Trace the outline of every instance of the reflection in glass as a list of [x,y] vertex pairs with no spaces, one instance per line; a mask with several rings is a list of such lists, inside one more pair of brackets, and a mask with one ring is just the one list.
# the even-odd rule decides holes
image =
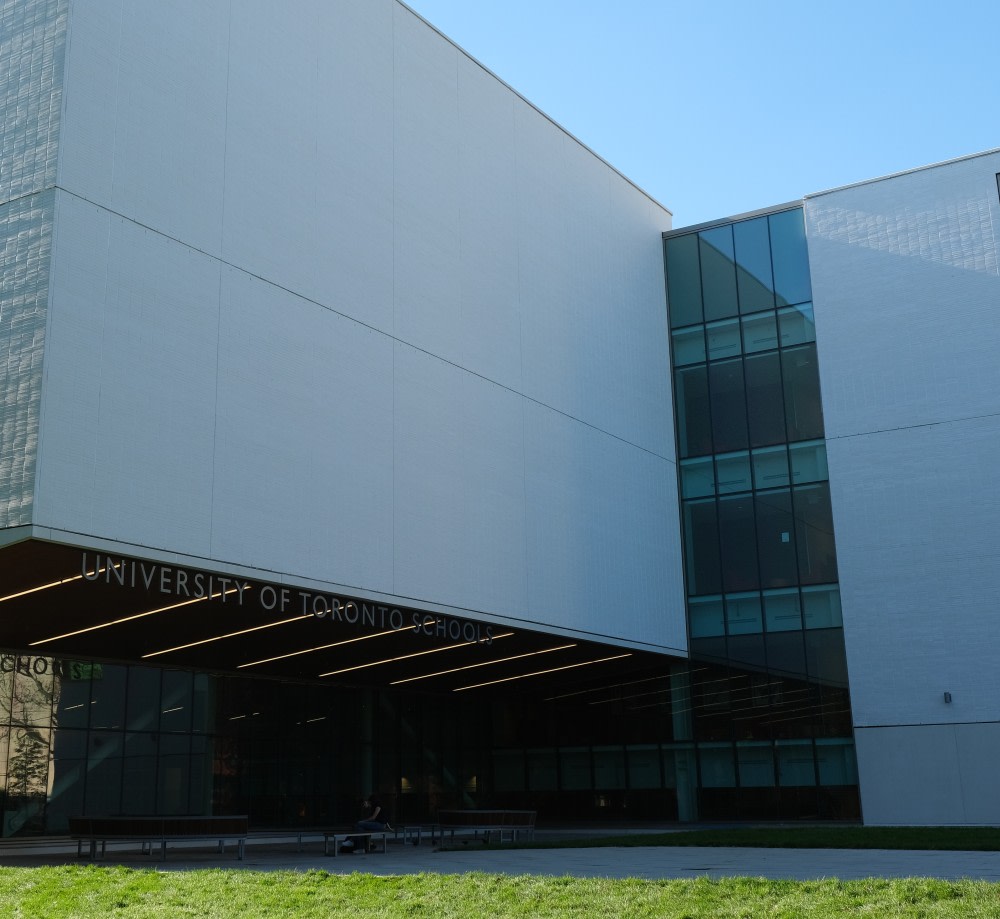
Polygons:
[[745,353],[752,353],[774,349],[778,347],[778,339],[775,313],[773,311],[746,317],[742,320]]
[[707,337],[707,349],[709,361],[738,356],[741,352],[740,329],[739,320],[733,319],[707,324],[705,328]]
[[788,463],[785,445],[780,446],[758,449],[753,452],[754,487],[758,489],[765,489],[789,485],[789,476]]
[[725,600],[727,619],[727,630],[730,635],[761,633],[763,629],[760,596],[754,591],[734,594],[727,594]]
[[812,303],[806,303],[797,306],[784,308],[777,312],[780,329],[781,345],[786,347],[815,341],[815,330]]
[[789,453],[793,480],[796,484],[821,481],[829,479],[825,444],[822,440],[795,444],[789,447]]
[[675,331],[672,336],[673,344],[674,366],[680,366],[698,363],[703,363],[706,359],[704,333],[701,326]]
[[731,224],[701,232],[699,249],[701,261],[701,275],[704,300],[705,322],[737,315],[738,310],[732,229]]
[[189,732],[191,728],[192,704],[192,673],[185,671],[165,670],[162,676],[160,726],[161,731],[178,731]]
[[161,671],[154,668],[134,666],[130,668],[126,723],[129,730],[156,730],[159,722],[160,686]]
[[832,628],[842,626],[842,611],[839,591],[836,585],[805,586],[802,591],[806,628]]
[[811,679],[817,683],[847,688],[847,676],[846,657],[842,629],[814,629],[803,632],[806,648],[807,670]]
[[848,739],[837,738],[833,739],[817,739],[816,750],[820,784],[825,786],[838,785],[855,785],[858,780],[854,744]]
[[795,588],[767,590],[764,593],[764,601],[767,632],[777,632],[802,629],[802,619],[800,607],[799,591]]
[[800,208],[769,215],[774,285],[778,306],[801,303],[812,299],[809,275],[809,268],[803,214]]
[[[807,673],[803,632],[794,625],[790,631],[770,631],[765,635],[768,672],[772,674],[781,674],[805,680]],[[779,730],[779,735],[784,736],[786,732],[783,728]],[[765,596],[765,608],[769,599]]]
[[121,814],[143,815],[156,813],[157,762],[159,750],[157,734],[150,732],[125,734]]
[[744,452],[718,455],[716,459],[718,490],[720,494],[728,494],[751,491],[750,461],[748,452]]
[[684,498],[691,498],[711,496],[715,494],[715,484],[714,465],[711,457],[682,460],[680,466],[681,470],[682,494]]
[[744,314],[774,308],[770,246],[767,216],[740,222],[733,225],[740,311]]
[[126,680],[127,668],[119,665],[104,665],[100,670],[94,672],[92,680],[91,728],[102,728],[120,729],[124,725],[126,693]]

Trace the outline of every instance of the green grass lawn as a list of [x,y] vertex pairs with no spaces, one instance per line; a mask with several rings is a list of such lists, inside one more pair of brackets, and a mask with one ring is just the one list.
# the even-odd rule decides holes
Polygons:
[[896,827],[817,826],[813,827],[763,827],[729,828],[556,840],[518,844],[524,848],[577,848],[619,846],[721,846],[787,848],[907,849],[916,850],[1000,851],[1000,828],[986,827]]
[[926,879],[798,882],[751,879],[663,881],[520,877],[476,873],[463,876],[419,875],[400,877],[338,876],[315,870],[307,873],[230,870],[167,872],[119,867],[66,866],[46,868],[0,868],[0,907],[10,919],[47,919],[101,917],[240,917],[378,917],[408,919],[448,917],[578,917],[699,919],[703,917],[788,919],[810,917],[993,917],[1000,915],[1000,886],[981,882],[950,882]]

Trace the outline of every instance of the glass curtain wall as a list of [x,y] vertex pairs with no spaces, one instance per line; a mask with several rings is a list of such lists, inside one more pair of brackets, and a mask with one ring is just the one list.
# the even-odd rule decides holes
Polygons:
[[508,689],[475,696],[310,684],[102,662],[57,659],[0,651],[0,818],[3,837],[65,833],[70,815],[248,814],[252,828],[340,825],[357,820],[361,797],[374,789],[386,804],[395,822],[428,822],[442,807],[533,807],[549,821],[610,818],[693,819],[695,770],[690,725],[691,692],[685,662],[671,662],[609,682],[595,678],[575,680],[545,691]]
[[703,817],[761,816],[857,816],[858,804],[837,571],[809,273],[802,210],[795,208],[665,238],[665,248],[690,645],[693,667],[694,731],[698,747],[700,809]]
[[458,806],[490,763],[488,724],[468,701],[334,686],[302,684],[131,665],[66,660],[0,652],[0,813],[2,836],[66,833],[68,817],[85,814],[163,815],[248,814],[253,828],[350,824],[359,816],[361,799],[371,791],[379,792],[398,820],[424,819],[439,806]]

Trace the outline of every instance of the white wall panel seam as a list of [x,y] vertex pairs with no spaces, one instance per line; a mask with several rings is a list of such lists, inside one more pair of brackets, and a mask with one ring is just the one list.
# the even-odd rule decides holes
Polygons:
[[181,240],[69,190],[56,185],[57,189],[125,221],[218,262],[221,266],[233,269],[275,288],[328,311],[340,317],[383,336],[390,337],[392,341],[413,349],[503,389],[617,440],[627,445],[661,459],[672,461],[672,457],[653,450],[524,393],[478,372],[395,336],[388,336],[384,331],[321,302],[297,292],[249,270]]

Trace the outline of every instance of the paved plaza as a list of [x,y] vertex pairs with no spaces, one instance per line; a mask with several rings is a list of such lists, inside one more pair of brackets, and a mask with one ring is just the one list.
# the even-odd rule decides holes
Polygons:
[[[306,840],[299,852],[297,843],[249,840],[244,861],[237,860],[231,846],[223,855],[200,846],[171,845],[166,861],[140,853],[137,845],[111,845],[101,863],[170,870],[189,870],[197,868],[228,868],[258,870],[324,870],[331,873],[361,872],[382,875],[426,873],[453,874],[476,872],[561,876],[666,879],[747,876],[794,880],[923,877],[1000,881],[1000,852],[694,847],[601,847],[546,849],[487,849],[474,842],[457,850],[441,851],[426,842],[419,846],[391,841],[385,853],[324,856],[322,842]],[[0,865],[86,864],[77,858],[75,844],[63,843],[18,845],[8,840],[0,850]],[[546,839],[546,832],[538,832],[539,841]]]

